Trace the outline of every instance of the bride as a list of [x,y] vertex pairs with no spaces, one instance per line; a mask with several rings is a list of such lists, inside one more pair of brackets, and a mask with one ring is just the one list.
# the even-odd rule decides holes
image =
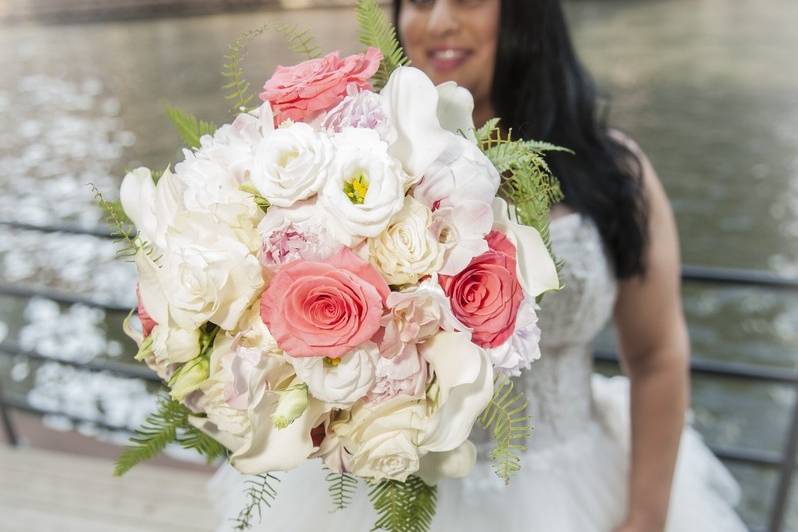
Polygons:
[[[575,55],[559,0],[394,0],[394,13],[403,45],[414,66],[421,68],[438,84],[450,79],[471,90],[475,100],[474,120],[478,126],[495,115],[518,136],[549,141],[573,149],[576,155],[556,154],[548,157],[566,198],[552,210],[551,237],[556,256],[564,261],[564,291],[545,296],[541,310],[542,356],[517,382],[530,400],[529,412],[535,428],[519,474],[505,487],[492,472],[481,433],[471,435],[481,452],[475,471],[466,480],[444,480],[438,486],[438,510],[433,526],[434,531],[559,532],[731,532],[747,530],[730,506],[738,497],[737,484],[691,429],[683,430],[688,394],[688,339],[680,301],[678,240],[672,213],[652,166],[633,141],[606,126],[597,116],[595,88]],[[317,462],[310,462],[282,476],[276,503],[264,512],[259,530],[280,532],[369,531],[376,518],[363,488],[347,510],[331,514],[324,472]],[[626,378],[606,379],[592,375],[591,342],[612,315],[616,325]],[[243,477],[224,466],[209,485],[223,517],[219,530],[226,530],[243,505]]]

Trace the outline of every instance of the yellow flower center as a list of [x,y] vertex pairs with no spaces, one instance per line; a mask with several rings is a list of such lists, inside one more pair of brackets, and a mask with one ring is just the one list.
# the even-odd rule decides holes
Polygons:
[[332,367],[337,367],[340,363],[341,362],[340,358],[337,358],[325,357],[324,360],[325,365]]
[[361,170],[354,174],[350,180],[344,182],[343,191],[353,204],[359,205],[364,203],[366,195],[368,191],[369,185],[367,178],[364,172]]

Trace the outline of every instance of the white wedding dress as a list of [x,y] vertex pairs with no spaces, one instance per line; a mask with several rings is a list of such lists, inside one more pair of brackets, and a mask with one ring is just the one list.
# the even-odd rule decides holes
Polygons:
[[[507,487],[496,477],[487,458],[490,442],[477,430],[472,436],[481,455],[473,473],[465,480],[445,480],[438,485],[438,511],[432,526],[434,532],[611,532],[625,517],[630,432],[627,379],[620,377],[609,379],[593,375],[592,341],[610,317],[618,290],[595,226],[589,218],[573,213],[552,221],[550,234],[556,256],[566,261],[562,274],[566,289],[544,297],[540,319],[543,356],[517,380],[529,401],[534,430],[520,470]],[[666,532],[743,532],[747,530],[732,508],[739,497],[738,485],[692,429],[684,431]],[[375,520],[363,482],[353,503],[343,511],[331,512],[324,471],[318,461],[309,461],[296,470],[278,475],[277,499],[271,508],[264,508],[262,523],[251,530],[267,532],[369,532]],[[207,487],[220,516],[219,532],[233,529],[231,520],[244,505],[243,477],[227,465],[220,469]]]

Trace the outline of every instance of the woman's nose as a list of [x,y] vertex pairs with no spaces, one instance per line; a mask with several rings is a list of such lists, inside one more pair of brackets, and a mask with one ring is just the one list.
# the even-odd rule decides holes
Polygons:
[[456,31],[459,27],[459,15],[455,6],[453,0],[437,0],[434,3],[428,22],[428,31],[435,36],[443,36]]

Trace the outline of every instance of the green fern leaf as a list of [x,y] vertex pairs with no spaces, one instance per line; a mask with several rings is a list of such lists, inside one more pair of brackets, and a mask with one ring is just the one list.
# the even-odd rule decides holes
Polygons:
[[182,434],[179,434],[176,441],[185,449],[193,450],[205,457],[208,464],[212,463],[218,459],[227,456],[227,449],[218,442],[194,426],[188,425],[183,427]]
[[384,480],[374,486],[369,493],[369,497],[378,516],[372,531],[384,530],[388,532],[429,532],[435,512],[437,501],[437,488],[426,484],[418,477],[410,476],[405,483],[394,480]]
[[267,474],[254,475],[251,479],[246,481],[247,486],[245,495],[247,500],[246,506],[242,509],[234,520],[235,530],[246,530],[252,526],[256,513],[258,522],[262,521],[262,506],[270,507],[277,494],[277,492],[271,482],[279,482],[278,478],[268,472]]
[[223,67],[222,74],[226,82],[223,86],[226,99],[232,102],[231,113],[236,114],[249,110],[256,96],[250,91],[251,85],[245,77],[243,62],[248,48],[252,41],[270,29],[282,34],[286,39],[290,49],[296,53],[302,55],[308,60],[321,56],[321,50],[308,30],[301,30],[295,25],[282,23],[278,24],[266,24],[243,33],[229,46]]
[[213,124],[209,122],[200,120],[192,115],[171,106],[167,106],[166,111],[169,118],[178,133],[187,147],[194,149],[200,147],[200,139],[203,135],[212,134],[216,131],[217,127]]
[[328,490],[333,506],[333,511],[337,511],[345,509],[351,502],[357,488],[358,482],[357,478],[346,473],[338,473],[330,470],[326,478],[328,485]]
[[388,20],[384,12],[375,0],[358,0],[356,7],[356,16],[359,28],[359,41],[366,46],[378,48],[383,53],[383,59],[378,70],[372,78],[374,86],[378,89],[384,86],[391,74],[396,68],[411,64],[399,43],[395,28]]
[[480,416],[480,423],[492,436],[496,443],[496,447],[490,453],[496,475],[508,484],[512,475],[520,470],[520,454],[527,450],[526,442],[531,430],[529,423],[530,419],[526,414],[527,402],[522,392],[513,394],[513,382],[504,377],[499,377],[496,383],[493,396],[489,404]]
[[159,398],[158,409],[148,417],[140,428],[133,435],[128,446],[117,459],[114,475],[121,476],[141,462],[151,459],[160,454],[167,445],[177,440],[178,429],[187,423],[187,408],[179,403],[168,399],[163,396]]

